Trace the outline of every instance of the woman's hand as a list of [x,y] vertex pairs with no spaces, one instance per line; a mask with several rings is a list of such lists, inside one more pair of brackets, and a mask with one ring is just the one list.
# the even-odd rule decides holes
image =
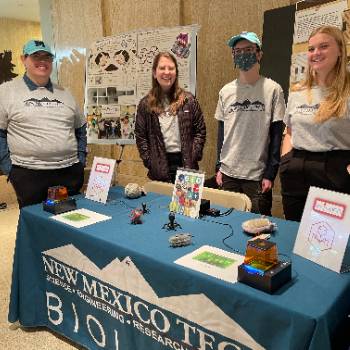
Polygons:
[[291,139],[291,130],[288,126],[287,129],[286,133],[283,138],[283,141],[281,149],[281,157],[282,157],[291,151],[293,147],[292,148]]
[[263,178],[265,179],[262,180],[261,189],[262,193],[268,192],[268,191],[272,189],[273,183],[271,180]]
[[222,179],[222,175],[221,171],[218,171],[216,174],[216,182],[219,187],[222,187],[223,183]]

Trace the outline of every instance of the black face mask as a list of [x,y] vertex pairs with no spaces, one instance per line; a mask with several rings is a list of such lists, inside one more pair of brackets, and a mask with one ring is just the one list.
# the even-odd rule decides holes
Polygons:
[[234,59],[234,63],[240,70],[247,71],[249,70],[258,62],[256,53],[254,52],[250,52],[252,53],[246,53],[236,54],[233,59]]

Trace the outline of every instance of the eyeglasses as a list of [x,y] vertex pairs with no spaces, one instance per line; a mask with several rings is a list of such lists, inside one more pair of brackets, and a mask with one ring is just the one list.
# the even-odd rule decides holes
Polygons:
[[31,59],[33,59],[35,61],[43,61],[52,62],[53,60],[53,56],[49,54],[43,54],[35,53],[30,55]]
[[235,55],[239,55],[245,53],[252,53],[256,52],[257,48],[256,46],[246,46],[248,47],[238,48],[234,48],[232,49],[232,53]]

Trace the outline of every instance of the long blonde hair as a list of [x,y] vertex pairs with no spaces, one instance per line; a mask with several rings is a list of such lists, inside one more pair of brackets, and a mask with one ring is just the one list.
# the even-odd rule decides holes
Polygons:
[[[312,31],[309,37],[309,39],[317,34],[321,33],[326,34],[334,38],[338,46],[340,52],[340,56],[331,72],[333,74],[333,78],[328,87],[328,93],[324,100],[322,101],[318,110],[315,116],[315,121],[321,123],[328,120],[333,117],[341,118],[345,115],[347,108],[347,101],[350,95],[350,74],[347,69],[347,62],[346,43],[343,34],[337,27],[331,26],[321,26]],[[306,78],[304,82],[300,84],[297,90],[305,89],[306,88],[310,97],[311,97],[311,87],[317,83],[317,78],[316,74],[309,65],[306,74]]]
[[167,96],[169,100],[170,106],[170,111],[175,114],[179,107],[183,105],[184,101],[185,94],[183,89],[179,87],[178,78],[178,65],[176,60],[174,56],[168,52],[159,52],[155,57],[153,62],[152,71],[152,87],[149,93],[147,99],[149,108],[152,112],[161,113],[164,111],[163,101],[164,97],[164,94],[157,80],[154,76],[156,70],[161,57],[165,57],[171,60],[175,64],[176,72],[176,78]]

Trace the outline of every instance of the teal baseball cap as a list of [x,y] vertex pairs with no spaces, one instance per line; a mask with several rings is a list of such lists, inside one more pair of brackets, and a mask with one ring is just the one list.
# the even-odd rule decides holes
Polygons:
[[23,54],[26,55],[30,55],[35,53],[39,51],[43,51],[48,53],[52,56],[54,56],[51,49],[49,45],[45,44],[43,41],[39,40],[30,40],[24,45],[23,50]]
[[261,50],[261,43],[256,33],[252,32],[244,31],[239,34],[232,37],[228,40],[227,45],[231,47],[232,49],[236,45],[238,41],[242,40],[246,40],[254,44],[256,44]]

